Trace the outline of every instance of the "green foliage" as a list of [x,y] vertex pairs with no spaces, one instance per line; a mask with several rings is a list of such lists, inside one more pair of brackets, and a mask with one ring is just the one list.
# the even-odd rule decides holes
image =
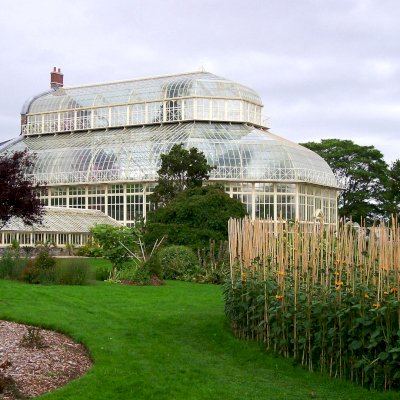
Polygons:
[[104,253],[103,249],[98,242],[94,241],[96,240],[91,239],[83,246],[79,248],[78,248],[76,252],[78,256],[91,257],[103,257]]
[[183,246],[173,245],[164,248],[159,251],[158,255],[161,265],[164,279],[192,280],[191,279],[199,269],[197,257],[189,247]]
[[[383,389],[400,388],[400,344],[399,315],[400,301],[395,293],[388,293],[379,304],[375,302],[377,295],[361,283],[354,285],[354,290],[335,290],[335,283],[329,291],[325,285],[314,284],[310,294],[305,281],[300,284],[297,298],[295,298],[293,276],[285,277],[285,292],[282,296],[276,280],[262,281],[256,275],[238,279],[233,283],[227,282],[224,288],[225,310],[235,331],[246,338],[264,337],[276,353],[308,366],[312,370],[322,370],[334,376],[340,376],[366,386]],[[345,274],[340,278],[345,280]]]
[[388,186],[388,167],[383,158],[382,153],[372,146],[362,146],[355,144],[352,140],[329,139],[323,139],[320,143],[310,142],[301,144],[320,155],[330,166],[340,183],[344,186],[344,190],[340,192],[339,199],[339,215],[346,217],[351,217],[353,221],[359,222],[364,218],[375,219],[385,215],[387,208],[385,193]]
[[118,279],[123,283],[129,283],[137,285],[146,285],[150,284],[150,274],[147,268],[146,268],[141,264],[137,262],[131,262],[124,265],[123,269],[119,271],[118,275]]
[[216,241],[227,240],[228,235],[227,231],[228,221],[230,217],[241,218],[246,214],[243,204],[238,200],[230,198],[228,194],[224,192],[222,187],[218,185],[209,185],[202,187],[198,187],[186,190],[178,195],[166,206],[149,213],[144,237],[146,243],[154,243],[156,239],[166,236],[166,244],[188,245],[194,249],[208,247],[210,239]]
[[226,241],[220,241],[217,247],[215,241],[210,240],[208,248],[198,249],[198,257],[200,268],[195,278],[195,281],[201,283],[209,283],[220,284],[224,283],[229,276],[230,268],[230,260],[228,242]]
[[28,261],[22,273],[21,278],[24,281],[31,283],[52,284],[56,282],[56,271],[55,267],[56,263],[56,259],[50,255],[48,248],[42,248],[37,257],[33,260],[28,260]]
[[25,258],[21,258],[19,251],[12,248],[4,249],[4,252],[0,259],[0,279],[9,279],[16,280],[20,279],[21,275],[26,263],[27,262]]
[[88,260],[76,258],[70,259],[60,259],[57,263],[57,260],[49,254],[49,249],[43,248],[35,259],[29,259],[25,266],[20,279],[28,283],[37,284],[51,284],[74,285],[84,285],[89,283],[93,276],[92,270]]
[[194,148],[187,150],[180,144],[175,144],[170,150],[168,154],[161,154],[161,168],[157,171],[158,175],[157,184],[151,196],[151,201],[156,207],[167,204],[179,193],[186,189],[201,186],[204,181],[209,179],[209,174],[213,167],[209,166],[206,158],[203,153]]
[[54,284],[56,281],[56,272],[55,268],[56,264],[56,259],[50,255],[49,249],[43,248],[39,253],[37,257],[35,258],[34,263],[40,272],[39,277],[39,282],[42,284]]
[[89,261],[87,259],[73,258],[71,259],[66,259],[62,262],[57,263],[55,272],[56,278],[56,283],[66,285],[84,285],[88,284],[93,277]]
[[98,281],[104,281],[110,278],[111,270],[111,268],[105,266],[101,266],[95,269],[95,279]]
[[21,276],[21,280],[27,282],[27,283],[36,284],[40,283],[40,274],[41,272],[37,265],[34,263],[33,259],[29,259],[26,264],[22,272]]
[[164,278],[163,277],[163,271],[160,259],[157,253],[155,253],[146,260],[143,264],[142,269],[147,272],[148,276],[151,277],[156,277],[160,279]]
[[102,247],[104,253],[104,257],[110,260],[112,264],[113,272],[114,273],[118,270],[122,269],[123,263],[130,260],[132,257],[132,252],[137,246],[135,241],[136,237],[136,230],[126,227],[114,227],[110,225],[100,224],[91,229],[91,233],[95,241],[97,241]]
[[389,172],[389,184],[387,192],[385,194],[387,201],[387,212],[390,216],[390,214],[400,215],[400,160],[398,159],[390,165]]

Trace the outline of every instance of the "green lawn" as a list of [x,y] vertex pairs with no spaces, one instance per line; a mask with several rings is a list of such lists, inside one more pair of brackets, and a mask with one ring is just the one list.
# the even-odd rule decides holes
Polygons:
[[38,286],[0,280],[0,319],[14,320],[59,330],[86,344],[95,362],[94,367],[83,377],[52,393],[41,397],[47,399],[220,399],[375,399],[399,399],[399,394],[372,393],[345,382],[325,377],[292,367],[290,362],[267,354],[256,344],[237,340],[232,336],[223,313],[223,304],[220,287],[177,282],[169,282],[163,287],[135,287],[104,283],[83,287],[51,286]]

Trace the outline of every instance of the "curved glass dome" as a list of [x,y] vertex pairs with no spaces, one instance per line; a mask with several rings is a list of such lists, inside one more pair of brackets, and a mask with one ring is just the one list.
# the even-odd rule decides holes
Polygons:
[[63,110],[75,110],[99,107],[110,105],[120,105],[155,101],[172,98],[193,97],[206,97],[225,98],[243,100],[262,106],[261,99],[255,91],[245,86],[207,72],[190,73],[149,78],[72,87],[63,87],[30,99],[23,105],[22,114],[33,113],[53,112]]
[[203,123],[180,123],[176,124],[157,125],[108,130],[79,132],[70,134],[21,137],[18,142],[10,145],[8,150],[16,150],[27,148],[38,155],[34,171],[31,171],[36,181],[50,184],[69,184],[128,181],[155,181],[160,164],[160,155],[167,153],[174,144],[182,143],[187,148],[196,147],[205,154],[210,165],[216,166],[209,179],[223,181],[255,181],[259,182],[274,181],[304,182],[331,187],[337,187],[337,181],[327,163],[315,153],[299,145],[284,139],[267,131],[243,124]]

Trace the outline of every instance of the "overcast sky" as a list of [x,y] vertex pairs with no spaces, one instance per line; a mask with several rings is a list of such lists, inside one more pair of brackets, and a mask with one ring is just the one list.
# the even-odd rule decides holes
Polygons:
[[254,89],[260,94],[271,131],[295,142],[318,141],[323,138],[350,139],[361,145],[373,145],[381,151],[389,163],[400,157],[400,0],[133,0],[51,0],[2,0],[0,12],[0,142],[19,135],[20,109],[28,97],[48,89],[52,66],[61,67],[66,86],[198,70],[202,67],[215,74],[244,84]]

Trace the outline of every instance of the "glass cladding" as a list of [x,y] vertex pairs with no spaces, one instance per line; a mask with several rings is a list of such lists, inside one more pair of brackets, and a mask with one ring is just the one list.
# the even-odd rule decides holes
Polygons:
[[[337,224],[337,191],[310,184],[301,183],[291,184],[282,184],[278,182],[223,182],[226,193],[231,197],[240,200],[244,205],[249,216],[253,218],[295,220],[313,222],[318,222],[322,219],[325,224]],[[133,225],[139,218],[146,218],[147,212],[153,208],[149,200],[149,196],[154,188],[154,183],[148,182],[141,183],[128,183],[78,186],[65,186],[52,188],[47,192],[41,192],[40,197],[43,202],[51,202],[53,206],[71,208],[76,208],[100,210],[109,216],[126,225]]]
[[185,74],[74,87],[62,87],[34,98],[24,106],[24,113],[27,113],[27,122],[22,128],[24,134],[30,135],[112,127],[128,126],[135,124],[151,124],[157,122],[169,122],[189,120],[241,121],[262,125],[262,101],[255,91],[242,85],[206,72]]
[[[37,160],[33,174],[34,180],[51,184],[90,183],[120,181],[155,181],[160,163],[160,155],[167,153],[173,145],[182,143],[186,148],[195,147],[205,154],[210,165],[215,167],[211,174],[211,180],[300,181],[331,187],[337,187],[337,182],[327,163],[315,153],[303,147],[279,137],[266,130],[257,129],[243,124],[203,123],[198,122],[147,126],[68,134],[22,137],[20,141],[11,146],[9,150],[27,148],[36,154]],[[283,187],[282,192],[288,193],[289,187]]]

